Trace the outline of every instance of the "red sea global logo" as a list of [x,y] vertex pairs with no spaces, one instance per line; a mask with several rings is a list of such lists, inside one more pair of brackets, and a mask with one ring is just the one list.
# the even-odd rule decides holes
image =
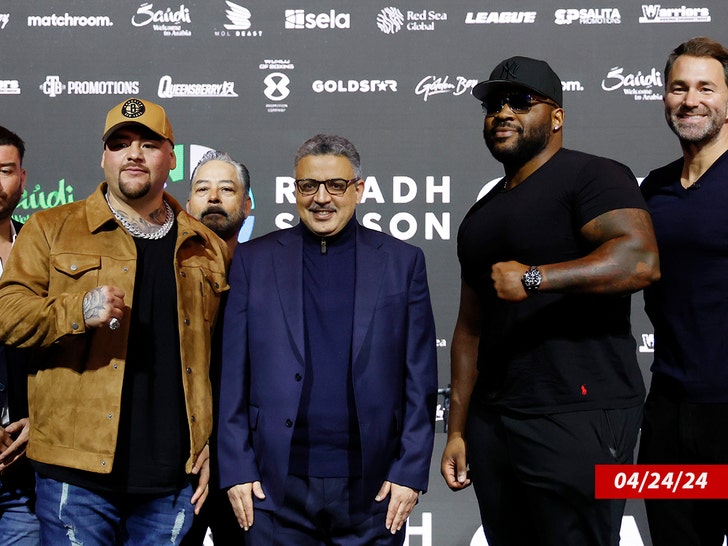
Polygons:
[[405,21],[404,16],[398,8],[394,7],[386,7],[381,10],[377,16],[377,25],[380,30],[381,31],[386,34],[395,34],[401,30]]

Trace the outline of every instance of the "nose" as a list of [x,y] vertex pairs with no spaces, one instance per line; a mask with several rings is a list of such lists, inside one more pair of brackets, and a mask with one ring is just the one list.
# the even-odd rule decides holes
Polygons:
[[323,203],[328,202],[332,199],[324,184],[320,184],[314,198],[317,203]]
[[700,99],[698,90],[691,87],[687,91],[684,96],[683,101],[684,104],[689,107],[692,108],[699,105]]
[[219,203],[220,201],[219,194],[216,188],[211,188],[210,193],[208,198],[208,202],[215,203]]
[[143,150],[141,142],[137,141],[132,141],[127,148],[127,155],[129,159],[134,160],[138,160],[143,157]]

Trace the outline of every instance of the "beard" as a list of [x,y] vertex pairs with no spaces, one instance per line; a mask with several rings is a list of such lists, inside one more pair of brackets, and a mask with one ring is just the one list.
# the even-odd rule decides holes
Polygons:
[[[499,123],[493,125],[490,130],[484,127],[483,131],[483,135],[486,145],[495,159],[503,164],[514,165],[523,165],[545,149],[548,144],[551,132],[551,125],[546,123],[532,127],[525,131],[521,126],[517,128],[507,123]],[[518,131],[518,135],[514,143],[507,147],[498,147],[499,142],[494,136],[492,131],[503,127],[507,127]]]
[[12,194],[7,194],[0,190],[0,220],[4,220],[11,217],[21,198],[23,193],[23,189],[19,187]]
[[152,185],[149,180],[139,185],[122,181],[120,177],[118,184],[120,193],[127,199],[132,200],[141,198],[147,195],[151,189]]
[[[726,122],[726,116],[728,113],[728,104],[720,110],[706,109],[685,109],[679,106],[669,111],[665,111],[666,120],[671,129],[678,137],[681,142],[693,144],[703,144],[708,143],[717,138]],[[704,123],[696,124],[687,124],[682,122],[678,116],[681,114],[689,114],[691,113],[703,115],[708,115],[704,119]]]
[[244,212],[241,209],[231,214],[227,213],[224,209],[217,207],[209,207],[201,213],[200,221],[218,235],[221,239],[226,240],[237,235],[245,220]]

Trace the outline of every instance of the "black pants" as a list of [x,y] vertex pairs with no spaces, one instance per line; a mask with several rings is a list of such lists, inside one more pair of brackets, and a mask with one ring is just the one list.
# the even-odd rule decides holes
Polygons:
[[534,416],[505,415],[477,407],[471,408],[467,430],[468,461],[485,533],[490,546],[618,546],[625,500],[594,500],[594,464],[628,464],[632,461],[642,413],[640,406],[634,408],[572,412]]
[[[639,454],[639,464],[728,464],[728,404],[694,404],[678,401],[658,389],[653,388],[647,398]],[[653,546],[721,546],[728,531],[728,501],[718,500],[645,500],[647,514]]]

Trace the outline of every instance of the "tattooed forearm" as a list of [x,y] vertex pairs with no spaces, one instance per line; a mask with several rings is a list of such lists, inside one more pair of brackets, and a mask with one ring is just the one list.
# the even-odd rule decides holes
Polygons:
[[84,319],[87,321],[92,318],[99,317],[100,310],[103,308],[105,300],[100,287],[92,290],[86,293],[83,300],[83,311]]

